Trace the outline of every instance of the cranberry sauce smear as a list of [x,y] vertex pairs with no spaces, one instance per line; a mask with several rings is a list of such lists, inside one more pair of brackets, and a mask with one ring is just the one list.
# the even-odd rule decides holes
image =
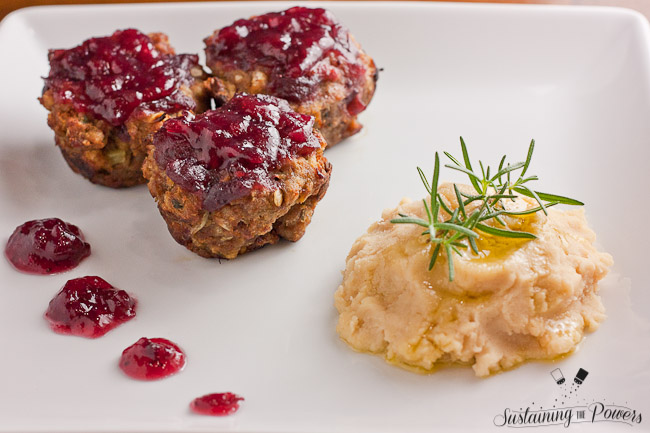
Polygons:
[[190,403],[190,407],[193,412],[203,415],[220,416],[225,416],[235,413],[239,408],[239,401],[243,401],[244,398],[229,392],[224,393],[217,393],[205,395],[195,399]]
[[91,113],[114,126],[123,125],[137,107],[152,111],[175,112],[185,109],[195,109],[195,101],[179,88],[184,85],[188,86],[192,79],[190,70],[198,65],[198,55],[177,55],[162,53],[157,50],[148,36],[134,29],[115,31],[111,36],[88,39],[78,46],[70,49],[49,50],[50,75],[45,79],[45,90],[52,89],[56,103],[70,103],[78,112]]
[[164,378],[177,373],[182,370],[185,365],[185,355],[178,345],[164,338],[140,338],[138,341],[124,350],[120,359],[119,366],[123,372],[132,378],[140,380],[156,380]]
[[51,328],[57,333],[74,335],[89,338],[95,338],[100,337],[119,325],[135,317],[136,313],[136,301],[125,291],[116,288],[98,276],[87,276],[68,281],[63,288],[50,302],[44,317],[50,322]]
[[294,112],[285,100],[265,95],[237,94],[227,103],[216,110],[209,111],[197,116],[188,113],[182,118],[169,119],[153,137],[156,162],[176,184],[189,191],[197,194],[201,197],[204,209],[211,211],[217,210],[233,200],[243,197],[255,189],[272,188],[275,182],[270,172],[282,166],[283,162],[293,157],[307,156],[322,147],[313,130],[314,117]]
[[[241,19],[222,29],[205,39],[208,66],[217,63],[226,70],[246,70],[263,69],[269,76],[269,86],[272,94],[286,99],[293,103],[307,101],[321,82],[342,80],[347,88],[361,90],[364,80],[365,68],[359,60],[359,51],[356,44],[352,42],[349,32],[328,10],[302,7],[294,7],[284,11],[271,13],[247,19]],[[333,63],[344,72],[343,78]]]
[[34,274],[52,274],[66,271],[76,267],[82,260],[90,255],[90,245],[86,243],[83,234],[77,226],[63,221],[57,218],[44,219],[28,221],[15,229],[9,239],[5,249],[5,256],[15,268],[21,271]]

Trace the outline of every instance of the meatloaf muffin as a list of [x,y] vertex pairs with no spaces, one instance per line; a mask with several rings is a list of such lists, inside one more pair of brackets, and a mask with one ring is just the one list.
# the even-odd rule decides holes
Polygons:
[[49,51],[50,74],[46,77],[42,96],[39,100],[48,111],[48,125],[55,131],[55,141],[72,170],[88,178],[91,182],[112,187],[125,187],[146,182],[140,169],[146,154],[146,138],[160,127],[166,118],[177,116],[184,110],[203,111],[208,108],[209,95],[204,86],[205,73],[198,63],[198,56],[185,54],[175,55],[166,35],[161,33],[143,34],[133,29],[126,29],[107,37],[91,38],[74,48]]
[[331,165],[322,154],[326,144],[321,134],[313,129],[314,117],[294,112],[286,101],[267,95],[236,94],[229,102],[217,109],[198,115],[188,113],[184,116],[167,120],[159,131],[155,132],[143,169],[151,193],[175,240],[197,254],[206,257],[232,258],[283,238],[294,242],[302,237],[318,202],[324,195],[329,183]]
[[238,20],[231,25],[216,31],[209,37],[205,39],[207,64],[215,76],[211,83],[216,98],[226,100],[236,92],[263,93],[287,99],[295,111],[316,117],[315,124],[330,146],[358,132],[361,128],[356,116],[365,109],[373,95],[377,78],[377,70],[372,59],[365,53],[349,32],[328,10],[294,7],[287,10]]

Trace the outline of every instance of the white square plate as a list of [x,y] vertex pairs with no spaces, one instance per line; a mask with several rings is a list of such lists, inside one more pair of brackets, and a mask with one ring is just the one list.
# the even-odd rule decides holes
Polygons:
[[[106,35],[121,27],[166,32],[178,52],[202,52],[204,36],[238,18],[286,8],[289,4],[248,2],[150,5],[30,8],[11,14],[0,26],[0,238],[5,241],[16,226],[30,219],[56,216],[81,226],[94,251],[77,269],[56,276],[31,276],[17,272],[0,259],[0,431],[129,431],[366,432],[495,431],[505,410],[572,407],[587,401],[629,407],[645,416],[641,424],[600,422],[569,426],[584,431],[648,431],[650,424],[650,278],[648,274],[648,171],[650,128],[650,75],[648,22],[640,15],[622,9],[407,3],[326,3],[383,69],[374,101],[361,117],[365,130],[325,153],[334,166],[330,187],[302,241],[267,247],[232,261],[205,260],[173,242],[145,186],[119,191],[93,185],[69,170],[54,144],[44,110],[37,102],[47,70],[47,48],[72,47],[88,37]],[[424,192],[414,167],[431,169],[434,150],[458,153],[458,136],[463,134],[474,157],[495,164],[503,153],[522,160],[531,137],[538,143],[531,171],[541,177],[538,188],[582,199],[601,245],[617,262],[601,289],[609,317],[597,332],[588,336],[576,353],[555,363],[530,362],[512,371],[478,380],[469,368],[446,369],[425,377],[390,366],[378,357],[352,352],[336,335],[333,299],[350,245],[385,208],[394,206],[403,195],[418,199]],[[69,278],[95,274],[136,295],[141,305],[136,319],[95,340],[55,335],[41,317],[50,299]],[[116,366],[121,351],[142,336],[170,338],[186,350],[189,361],[183,373],[163,381],[143,383],[127,379]],[[221,419],[192,415],[187,405],[195,396],[222,391],[236,392],[247,398],[238,414]],[[590,372],[578,395],[564,398],[548,372],[559,366],[569,381],[580,367]],[[444,179],[458,180],[445,170]]]

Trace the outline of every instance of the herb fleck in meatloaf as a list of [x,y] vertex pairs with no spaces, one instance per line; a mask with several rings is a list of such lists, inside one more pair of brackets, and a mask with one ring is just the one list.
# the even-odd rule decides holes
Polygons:
[[46,78],[41,103],[49,111],[48,124],[55,132],[55,141],[72,170],[88,178],[91,182],[113,187],[126,187],[146,182],[140,169],[146,154],[146,138],[158,129],[166,118],[180,115],[183,110],[203,111],[208,108],[209,96],[204,86],[205,73],[198,63],[198,56],[185,54],[175,55],[166,35],[161,33],[143,34],[133,28],[116,32],[110,36],[90,39],[71,49],[49,50],[50,73]]
[[150,191],[175,240],[200,256],[230,258],[284,238],[295,242],[302,237],[318,202],[325,195],[329,182],[331,165],[322,154],[326,144],[321,134],[313,128],[314,121],[312,117],[294,112],[286,101],[271,96],[238,94],[223,106],[196,116],[191,114],[166,121],[160,130],[153,135],[149,153],[143,167]]
[[329,12],[323,9],[313,9],[302,7],[294,7],[287,10],[238,20],[231,25],[216,31],[209,37],[205,39],[207,64],[216,77],[211,83],[216,98],[226,100],[236,92],[260,93],[273,95],[288,100],[294,110],[315,117],[315,124],[330,146],[358,132],[361,128],[356,116],[365,109],[372,99],[377,78],[377,71],[373,61],[361,48],[346,28]]

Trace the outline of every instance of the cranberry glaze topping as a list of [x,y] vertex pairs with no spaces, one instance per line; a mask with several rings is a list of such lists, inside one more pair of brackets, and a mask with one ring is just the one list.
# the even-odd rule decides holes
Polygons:
[[100,277],[91,276],[68,280],[63,288],[50,302],[45,316],[53,330],[58,333],[94,338],[100,337],[119,325],[135,317],[136,301],[126,291],[117,289]]
[[218,393],[205,395],[195,399],[191,402],[190,407],[193,412],[203,415],[220,416],[225,416],[235,413],[239,408],[239,401],[243,401],[244,398],[229,392],[224,393]]
[[197,116],[188,113],[182,118],[169,119],[153,137],[156,162],[176,184],[189,191],[198,194],[202,200],[203,208],[209,211],[217,210],[231,201],[242,197],[257,189],[273,188],[276,181],[271,172],[279,167],[290,158],[298,156],[308,156],[322,146],[313,131],[314,117],[294,112],[285,100],[265,95],[237,94],[227,103],[216,110],[209,111]]
[[129,376],[135,379],[142,380],[158,380],[174,374],[182,370],[185,365],[185,355],[181,349],[174,343],[168,340],[161,338],[141,338],[135,343],[124,350],[119,363],[120,368]]
[[46,219],[29,221],[16,228],[10,237],[5,249],[5,255],[15,268],[24,272],[36,274],[52,274],[67,271],[77,266],[82,260],[90,255],[90,245],[86,243],[82,233],[77,226],[67,223],[57,218]]
[[177,55],[162,53],[155,49],[150,37],[134,29],[118,31],[109,37],[91,38],[74,48],[65,50],[61,49],[49,51],[50,74],[45,80],[45,90],[52,89],[56,103],[70,103],[78,112],[91,113],[114,126],[123,125],[135,109],[139,107],[145,110],[171,112],[195,108],[195,101],[179,88],[190,85],[192,78],[190,70],[198,65],[198,56],[185,54]]
[[294,7],[285,11],[265,14],[248,19],[241,19],[222,29],[205,39],[208,66],[217,63],[225,70],[240,70],[251,71],[257,69],[265,71],[269,77],[269,88],[272,94],[286,99],[291,102],[301,102],[309,99],[320,83],[343,80],[344,85],[353,92],[360,92],[364,84],[365,68],[359,60],[359,51],[356,44],[352,42],[349,33],[330,12],[323,9],[312,9],[304,7]]

